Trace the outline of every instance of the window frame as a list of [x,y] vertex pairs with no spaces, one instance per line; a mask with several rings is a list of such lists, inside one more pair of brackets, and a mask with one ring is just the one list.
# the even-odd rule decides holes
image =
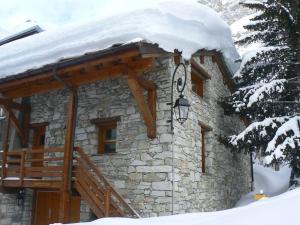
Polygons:
[[[211,79],[211,75],[194,59],[191,59],[191,77],[192,91],[199,96],[202,97],[204,96],[204,88],[206,80]],[[196,87],[196,90],[193,89],[193,87]]]
[[[198,76],[194,73],[192,71],[191,75],[192,91],[198,95],[198,96],[203,97],[204,93],[204,84],[205,80],[204,80]],[[195,90],[194,88],[195,86]]]
[[96,125],[98,128],[98,132],[97,136],[98,142],[97,150],[97,154],[101,155],[108,154],[112,154],[116,153],[117,149],[115,148],[116,149],[112,152],[107,152],[105,149],[105,144],[112,143],[114,143],[116,147],[117,143],[117,132],[116,134],[116,138],[111,140],[106,140],[106,137],[105,137],[107,130],[112,129],[116,129],[116,133],[117,131],[117,124],[120,119],[119,117],[114,117],[112,118],[107,118],[93,119],[92,118],[91,123]]
[[200,154],[201,158],[200,159],[200,165],[201,171],[203,174],[206,173],[206,141],[205,142],[206,137],[206,133],[210,131],[212,131],[212,127],[209,126],[204,123],[200,122],[199,123],[198,122],[200,129],[201,136],[200,134],[201,139],[201,143]]

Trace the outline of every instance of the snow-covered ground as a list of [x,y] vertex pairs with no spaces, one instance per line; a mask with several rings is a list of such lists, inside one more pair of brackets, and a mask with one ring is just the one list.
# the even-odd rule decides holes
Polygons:
[[[170,216],[138,219],[116,218],[107,218],[96,220],[92,222],[80,223],[80,225],[149,225],[147,224],[156,225],[229,225],[286,225],[299,224],[298,213],[300,209],[300,187],[294,190],[288,191],[288,186],[290,173],[290,169],[287,167],[283,167],[280,171],[276,172],[270,168],[266,168],[260,165],[254,165],[255,191],[244,196],[237,205],[242,207],[237,207],[232,209],[215,212],[197,213],[185,214]],[[270,195],[270,198],[254,202],[253,198],[255,193],[259,193],[262,189],[265,194]]]
[[171,216],[140,219],[110,218],[101,219],[91,222],[85,223],[81,223],[81,225],[149,225],[147,224],[156,225],[232,225],[286,225],[299,224],[299,217],[298,215],[300,207],[300,188],[299,188],[274,197],[259,201],[246,206],[223,211],[203,213],[198,213],[186,214]]

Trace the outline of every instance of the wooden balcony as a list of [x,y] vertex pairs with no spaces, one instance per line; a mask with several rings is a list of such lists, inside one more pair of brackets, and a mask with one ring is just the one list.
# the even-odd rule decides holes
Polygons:
[[[10,151],[6,153],[2,152],[1,183],[1,190],[13,188],[52,189],[62,191],[64,175],[63,171],[64,153],[64,148],[48,148],[46,149],[26,149]],[[72,189],[77,191],[80,195],[82,199],[86,201],[95,215],[99,218],[111,216],[126,217],[139,217],[135,211],[114,188],[89,157],[82,149],[75,147],[73,153],[74,154],[73,161],[71,183]]]
[[1,181],[2,187],[9,187],[32,188],[47,188],[60,189],[63,176],[63,160],[64,148],[49,148],[47,149],[29,149],[13,150],[6,153],[6,155],[3,151],[1,162]]

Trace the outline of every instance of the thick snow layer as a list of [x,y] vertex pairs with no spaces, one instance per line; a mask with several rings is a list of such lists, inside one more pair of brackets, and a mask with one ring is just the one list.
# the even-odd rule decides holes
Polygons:
[[246,206],[223,211],[204,213],[195,213],[153,218],[137,219],[115,218],[107,218],[85,223],[80,223],[83,225],[149,225],[147,224],[156,225],[232,225],[283,225],[299,224],[299,216],[300,188],[298,188],[275,197],[259,201]]
[[137,39],[146,41],[150,43],[156,43],[165,50],[172,52],[176,49],[182,50],[184,58],[188,58],[199,49],[216,50],[220,50],[223,54],[228,65],[232,72],[236,72],[238,65],[235,61],[239,56],[234,46],[231,36],[231,31],[227,24],[220,19],[219,15],[211,9],[196,2],[172,1],[166,1],[155,4],[151,7],[116,15],[109,18],[94,20],[88,23],[78,25],[76,24],[53,31],[48,31],[23,39],[4,45],[0,47],[0,78],[39,68],[45,65],[54,63],[67,58],[79,56],[89,52],[105,49],[117,43],[126,43],[135,42]]

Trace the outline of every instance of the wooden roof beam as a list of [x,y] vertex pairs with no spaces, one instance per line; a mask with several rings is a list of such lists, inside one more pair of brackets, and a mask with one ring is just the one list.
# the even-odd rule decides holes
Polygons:
[[17,132],[20,137],[22,145],[27,145],[28,141],[28,136],[25,131],[22,127],[20,123],[14,114],[11,108],[6,105],[3,105],[4,111],[9,115],[8,117],[14,126]]
[[23,111],[30,111],[30,106],[28,105],[18,103],[14,102],[10,99],[4,98],[0,98],[0,106],[6,106],[13,109]]
[[137,77],[136,72],[133,72],[134,74],[131,73],[131,76],[127,76],[126,78],[128,85],[135,100],[138,106],[140,112],[144,120],[145,124],[147,127],[147,133],[149,138],[155,138],[156,136],[156,90],[150,90],[148,93],[148,103],[145,99],[143,94],[142,87],[140,83],[136,77]]
[[199,64],[192,58],[190,61],[191,61],[192,71],[193,72],[198,76],[205,79],[211,79],[211,75]]
[[[81,73],[82,66],[77,70],[69,74],[63,73],[62,75],[61,71],[57,71],[58,75],[66,82],[72,86],[78,86],[100,80],[103,80],[115,78],[121,75],[130,68],[135,68],[139,72],[152,68],[154,63],[152,58],[146,58],[133,61],[129,61],[125,63],[120,63],[114,66],[110,64],[99,68],[95,67],[86,67],[88,68],[85,73]],[[40,83],[36,81],[29,83],[24,83],[16,87],[6,90],[2,91],[3,94],[12,98],[17,98],[21,97],[30,96],[34,94],[46,92],[65,88],[64,85],[59,82],[51,77],[43,79]]]
[[[56,68],[58,73],[61,74],[69,72],[71,72],[82,69],[84,67],[97,66],[97,65],[113,61],[117,61],[121,59],[129,58],[137,56],[141,55],[140,54],[138,50],[132,50],[121,53],[115,54],[114,54],[107,56],[105,56],[85,62],[79,63],[75,65],[67,66],[69,67],[60,68],[60,62],[56,64],[58,65],[47,66],[44,68],[40,69],[41,72],[35,72],[35,74],[30,75],[31,72],[26,73],[15,76],[13,76],[8,80],[4,82],[0,83],[0,89],[3,90],[7,88],[13,87],[24,84],[26,82],[34,82],[43,78],[48,78],[52,77],[52,71],[55,67]],[[65,60],[63,63],[69,60]],[[28,74],[28,76],[25,75]]]

